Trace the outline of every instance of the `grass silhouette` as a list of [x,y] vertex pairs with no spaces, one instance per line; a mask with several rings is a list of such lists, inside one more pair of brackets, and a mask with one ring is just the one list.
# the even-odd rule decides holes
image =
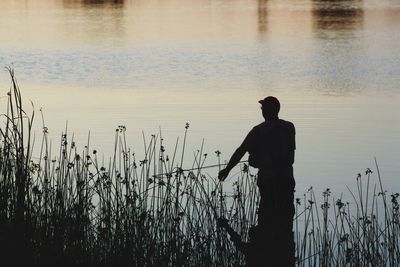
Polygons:
[[[7,112],[3,115],[0,139],[0,256],[3,262],[13,266],[240,266],[246,265],[244,257],[236,248],[223,229],[216,224],[219,217],[227,218],[230,225],[244,241],[248,240],[248,230],[256,224],[259,195],[256,183],[257,177],[244,161],[231,177],[233,188],[225,191],[215,175],[222,166],[220,152],[216,150],[217,164],[209,166],[205,163],[211,158],[203,150],[203,146],[194,153],[194,160],[189,165],[185,156],[186,134],[190,126],[186,124],[182,146],[177,142],[171,155],[166,151],[161,133],[144,139],[145,151],[141,158],[130,150],[127,144],[125,126],[118,126],[115,132],[115,152],[107,163],[100,159],[98,150],[90,148],[90,139],[82,150],[76,147],[74,140],[67,132],[63,133],[55,156],[49,140],[47,128],[44,124],[41,140],[35,141],[32,132],[34,113],[26,114],[23,108],[21,94],[12,69],[8,69],[12,80],[8,98]],[[377,165],[378,183],[371,188],[372,171],[368,169],[364,175],[359,175],[356,180],[357,190],[356,194],[350,191],[353,201],[349,203],[334,197],[329,189],[324,192],[320,205],[311,187],[302,197],[296,199],[296,212],[294,226],[297,266],[399,266],[400,262],[398,194],[388,194],[383,188]],[[36,141],[39,144],[34,153],[33,146]]]

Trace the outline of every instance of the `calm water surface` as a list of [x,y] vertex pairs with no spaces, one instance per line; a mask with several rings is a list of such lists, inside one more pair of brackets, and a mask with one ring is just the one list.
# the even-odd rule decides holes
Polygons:
[[[298,192],[312,185],[321,190],[328,186],[337,191],[346,191],[345,184],[353,185],[357,173],[374,166],[373,157],[377,157],[386,186],[391,191],[399,191],[400,131],[400,2],[387,0],[331,1],[307,0],[233,0],[229,1],[173,0],[92,1],[78,0],[1,0],[0,5],[0,67],[13,64],[26,100],[32,100],[37,110],[43,108],[46,123],[55,143],[68,120],[69,131],[74,133],[79,146],[83,146],[90,129],[92,145],[109,156],[114,142],[114,130],[119,124],[127,127],[128,140],[134,150],[142,151],[142,129],[147,136],[161,128],[168,148],[172,151],[177,136],[183,136],[185,122],[190,122],[188,152],[197,149],[205,137],[205,150],[211,155],[210,163],[214,163],[213,152],[219,149],[226,160],[251,128],[262,120],[257,100],[267,95],[276,95],[282,102],[281,117],[293,121],[297,128],[297,142],[296,175]],[[1,110],[5,108],[5,97],[9,84],[9,78],[5,70],[0,75]],[[40,134],[41,121],[37,119],[37,134]]]

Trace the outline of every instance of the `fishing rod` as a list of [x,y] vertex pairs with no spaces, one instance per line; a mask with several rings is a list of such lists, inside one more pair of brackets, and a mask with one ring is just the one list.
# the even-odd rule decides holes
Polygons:
[[[170,175],[174,173],[183,172],[192,171],[196,170],[205,169],[214,168],[222,166],[225,166],[229,163],[225,163],[221,164],[217,164],[205,166],[197,167],[196,168],[182,169],[178,167],[175,168],[177,169],[170,172],[167,172],[159,174],[156,174],[152,176],[154,177],[162,176],[166,175]],[[246,163],[249,161],[247,160],[242,160],[244,161],[240,161],[237,163]]]

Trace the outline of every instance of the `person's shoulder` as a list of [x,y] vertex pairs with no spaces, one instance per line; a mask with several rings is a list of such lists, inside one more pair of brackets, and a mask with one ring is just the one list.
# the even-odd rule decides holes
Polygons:
[[295,127],[293,123],[292,122],[281,119],[279,119],[279,122],[280,126],[290,131],[294,131],[293,132],[295,131]]
[[258,131],[268,126],[266,122],[265,121],[257,125],[252,128],[252,131]]

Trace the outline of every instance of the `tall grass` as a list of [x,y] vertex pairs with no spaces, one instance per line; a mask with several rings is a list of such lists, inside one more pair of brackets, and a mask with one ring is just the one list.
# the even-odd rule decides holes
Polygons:
[[[189,163],[185,154],[186,134],[190,125],[185,126],[184,137],[181,143],[177,141],[170,155],[165,149],[161,132],[144,139],[144,155],[138,157],[127,145],[125,126],[116,128],[114,152],[108,162],[104,161],[97,150],[91,147],[90,138],[84,148],[79,149],[70,135],[65,130],[56,148],[50,146],[47,127],[43,124],[43,135],[35,141],[32,131],[33,114],[26,114],[22,106],[21,94],[12,69],[9,69],[12,82],[8,97],[7,112],[3,116],[0,139],[0,254],[2,261],[18,266],[245,266],[244,257],[236,249],[224,230],[216,226],[216,219],[225,216],[243,240],[247,240],[249,227],[256,224],[259,195],[256,183],[256,176],[246,163],[242,163],[235,173],[231,176],[232,188],[224,188],[215,176],[222,165],[220,151],[210,156],[203,149],[203,145],[194,153],[193,161]],[[366,170],[367,185],[361,175],[357,179],[357,194],[352,194],[352,204],[343,202],[341,198],[333,198],[329,189],[324,192],[322,205],[318,205],[313,189],[296,200],[295,230],[297,266],[400,266],[399,241],[399,215],[398,194],[389,195],[383,189],[379,173],[379,184],[370,189],[371,170]],[[214,158],[215,165],[206,165],[210,158]]]
[[[295,230],[297,242],[297,249],[296,253],[299,260],[299,266],[400,266],[400,253],[399,246],[400,230],[398,193],[389,194],[383,188],[378,166],[376,163],[378,181],[373,187],[372,193],[370,186],[372,170],[368,168],[364,176],[358,174],[356,180],[357,195],[348,189],[353,202],[345,202],[340,198],[332,197],[330,189],[326,189],[323,193],[323,203],[319,206],[316,202],[315,192],[311,189],[303,196],[304,200],[296,198],[296,217]],[[303,221],[301,230],[298,224],[299,220]],[[300,209],[301,203],[306,206],[304,210]]]

